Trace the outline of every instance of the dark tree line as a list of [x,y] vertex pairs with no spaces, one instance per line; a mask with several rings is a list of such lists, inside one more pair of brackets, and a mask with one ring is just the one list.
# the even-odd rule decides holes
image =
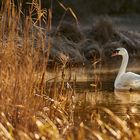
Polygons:
[[[90,14],[110,14],[108,15],[117,14],[131,14],[131,13],[135,14],[140,14],[140,0],[86,0],[58,0],[66,6],[69,7],[71,7],[78,16],[86,16]],[[53,7],[54,16],[60,16],[64,11],[60,5],[59,5],[57,0],[41,0],[42,7],[44,8],[48,8],[50,7],[50,3],[52,3]],[[19,2],[22,2],[23,4],[23,11],[28,11],[29,5],[28,6],[27,2],[32,2],[32,0],[14,0],[15,2],[15,3],[17,6]],[[0,0],[0,4],[3,2],[1,1],[5,2],[7,0]]]

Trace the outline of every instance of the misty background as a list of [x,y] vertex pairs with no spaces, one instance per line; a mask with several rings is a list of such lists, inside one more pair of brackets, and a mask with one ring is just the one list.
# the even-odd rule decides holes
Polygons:
[[[38,0],[38,2],[41,2],[41,9],[47,9],[52,8],[52,21],[53,29],[51,34],[52,42],[52,46],[49,59],[50,59],[50,62],[56,62],[61,63],[61,60],[67,58],[69,55],[69,61],[72,65],[91,64],[91,63],[95,57],[104,60],[101,62],[105,65],[111,65],[108,63],[117,64],[113,62],[120,64],[121,58],[118,62],[118,58],[111,60],[110,56],[113,48],[114,49],[121,46],[126,48],[128,51],[133,64],[137,65],[140,58],[140,14],[140,0],[86,0],[88,1],[82,0],[59,0],[61,1],[55,0]],[[32,0],[14,0],[16,5],[20,2],[22,2],[22,10],[25,16],[28,16],[31,4]],[[67,13],[60,4],[61,3],[67,8],[71,8],[77,17],[79,22],[77,27],[75,19],[69,11]],[[60,23],[64,14],[63,22]],[[58,27],[59,24],[59,28],[56,29],[55,27]]]

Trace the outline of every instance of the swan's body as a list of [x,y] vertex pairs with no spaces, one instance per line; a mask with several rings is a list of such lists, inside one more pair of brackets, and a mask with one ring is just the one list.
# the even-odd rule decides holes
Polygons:
[[126,69],[128,62],[129,57],[128,54],[127,50],[124,48],[120,48],[116,49],[113,53],[112,56],[121,55],[122,57],[122,62],[121,66],[119,70],[119,72],[115,80],[115,81],[114,85],[115,89],[120,90],[140,90],[140,75],[130,72],[126,72]]

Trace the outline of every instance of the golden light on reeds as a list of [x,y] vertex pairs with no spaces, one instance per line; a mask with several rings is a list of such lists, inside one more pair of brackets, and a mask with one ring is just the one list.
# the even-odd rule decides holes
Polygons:
[[[30,3],[28,3],[31,7],[28,16],[24,17],[20,5],[18,10],[13,3],[9,0],[4,1],[0,13],[1,16],[0,21],[0,96],[0,140],[38,140],[36,139],[44,140],[65,140],[71,140],[75,139],[79,140],[92,139],[105,140],[112,139],[112,140],[119,139],[125,139],[127,140],[132,139],[136,140],[139,138],[140,124],[140,120],[139,116],[132,116],[128,114],[130,119],[124,120],[119,117],[110,110],[104,107],[100,107],[95,103],[89,107],[90,103],[85,99],[79,101],[76,97],[75,83],[76,83],[76,75],[74,75],[73,81],[67,81],[67,87],[66,85],[65,78],[66,66],[70,59],[68,55],[61,53],[58,55],[62,65],[54,69],[56,70],[54,77],[47,81],[48,77],[47,71],[48,67],[49,54],[52,46],[52,39],[50,35],[46,41],[46,33],[51,32],[52,26],[52,9],[41,9],[40,3],[34,0]],[[76,22],[78,22],[78,19],[72,9],[66,7],[59,1],[60,6],[66,11],[70,11]],[[101,60],[95,60],[92,67],[96,68],[96,64]],[[36,12],[36,19],[33,20],[32,16],[33,12]],[[95,81],[93,85],[96,89],[99,81]],[[45,24],[45,30],[41,25],[42,19]],[[59,70],[62,75],[57,75]],[[84,94],[86,98],[88,93]],[[57,80],[59,76],[60,80]]]

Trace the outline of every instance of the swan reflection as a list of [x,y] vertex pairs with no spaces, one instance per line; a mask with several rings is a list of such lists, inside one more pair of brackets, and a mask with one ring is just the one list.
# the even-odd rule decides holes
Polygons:
[[118,99],[123,103],[140,103],[140,91],[135,91],[131,92],[127,91],[119,91],[115,90],[114,92],[117,99]]

